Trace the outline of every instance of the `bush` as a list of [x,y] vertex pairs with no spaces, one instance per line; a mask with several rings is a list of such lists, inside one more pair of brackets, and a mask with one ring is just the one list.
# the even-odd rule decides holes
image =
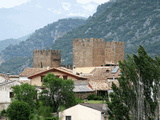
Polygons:
[[30,112],[30,108],[28,104],[28,103],[21,101],[16,101],[12,102],[9,106],[7,110],[7,116],[12,120],[29,120]]
[[90,100],[102,100],[102,97],[100,96],[95,95],[97,94],[91,94],[89,95],[88,95],[87,99]]
[[3,116],[5,116],[6,112],[6,110],[2,110],[0,113],[0,117]]

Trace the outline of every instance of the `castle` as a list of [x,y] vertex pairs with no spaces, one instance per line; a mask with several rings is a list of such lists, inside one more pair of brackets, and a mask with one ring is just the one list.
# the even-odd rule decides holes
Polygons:
[[[117,41],[109,42],[105,42],[105,40],[103,39],[99,39],[92,38],[88,39],[74,39],[73,42],[73,65],[77,67],[89,67],[104,66],[107,64],[117,64],[119,60],[122,61],[124,60],[124,42],[115,42]],[[33,54],[33,60],[34,68],[59,67],[61,64],[61,51],[59,50],[35,50]]]
[[61,64],[61,51],[59,50],[34,50],[33,55],[33,64],[34,68],[44,68],[51,67],[49,68],[54,67],[59,67]]
[[115,42],[117,41],[109,42],[105,42],[104,39],[97,39],[91,38],[89,39],[74,39],[73,42],[73,64],[77,67],[90,67],[103,66],[107,64],[114,63],[112,64],[117,64],[119,60],[122,61],[124,60],[124,42]]

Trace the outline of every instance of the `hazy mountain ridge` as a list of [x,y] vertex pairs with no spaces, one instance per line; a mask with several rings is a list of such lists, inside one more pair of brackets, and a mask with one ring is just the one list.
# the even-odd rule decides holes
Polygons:
[[12,38],[18,38],[27,34],[29,34],[33,32],[37,29],[41,28],[47,24],[51,23],[60,19],[65,18],[76,16],[88,17],[89,16],[93,14],[96,10],[96,8],[98,5],[97,3],[93,3],[93,2],[85,4],[81,4],[76,2],[76,0],[74,1],[70,0],[66,1],[60,0],[34,0],[29,0],[29,1],[19,6],[18,6],[11,8],[0,8],[0,22],[1,20],[0,27],[1,25],[0,34],[0,40]]
[[18,44],[22,41],[24,41],[30,36],[29,35],[16,39],[8,39],[0,41],[0,46],[1,44],[0,48],[0,52],[10,45],[14,45]]
[[7,47],[6,48],[6,49],[1,52],[1,58],[5,61],[14,57],[30,57],[32,55],[33,51],[33,50],[40,49],[45,49],[53,44],[55,40],[56,40],[64,35],[69,31],[78,26],[82,24],[84,24],[85,20],[83,19],[77,19],[70,18],[66,19],[62,19],[58,21],[51,24],[49,24],[43,28],[40,29],[35,31],[26,41],[23,41],[16,45],[11,45]]
[[[76,38],[102,38],[106,40],[107,41],[121,41],[125,42],[126,46],[125,51],[126,54],[134,53],[140,43],[142,45],[145,47],[149,54],[153,56],[155,54],[160,55],[159,51],[160,49],[160,20],[159,22],[160,14],[160,3],[155,0],[151,1],[151,0],[146,1],[144,0],[116,0],[118,1],[110,2],[106,3],[99,6],[96,13],[92,16],[88,18],[88,19],[85,23],[78,27],[73,29],[72,31],[67,32],[64,36],[57,39],[52,46],[53,47],[48,46],[40,47],[42,48],[46,48],[44,47],[60,50],[62,50],[62,54],[63,64],[72,64],[72,40]],[[19,55],[19,52],[15,51],[14,50],[15,55],[9,55],[8,58],[12,58],[14,56]],[[8,53],[3,52],[4,57],[8,55]],[[35,38],[35,41],[39,42],[39,38]],[[33,44],[32,49],[33,47],[34,49],[37,44]],[[47,32],[44,37],[48,37]],[[25,55],[25,52],[21,52],[21,54]],[[22,51],[24,50],[20,48],[16,48],[21,50]],[[22,46],[25,48],[25,45]]]

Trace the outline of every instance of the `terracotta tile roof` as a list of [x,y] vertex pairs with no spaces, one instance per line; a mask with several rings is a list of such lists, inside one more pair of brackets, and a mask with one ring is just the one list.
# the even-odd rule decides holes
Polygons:
[[28,78],[32,78],[39,75],[46,73],[53,72],[53,71],[57,71],[70,75],[76,77],[74,78],[83,79],[87,79],[83,77],[75,74],[74,75],[72,71],[66,68],[65,69],[60,67],[58,68],[51,68],[47,70],[43,70],[42,72],[38,72],[34,74],[29,75]]
[[[97,67],[90,73],[93,74],[93,80],[107,80],[107,78],[110,73],[109,71],[112,69],[109,67]],[[107,71],[108,71],[108,72],[107,73]]]
[[81,75],[89,79],[90,80],[107,80],[108,76],[112,73],[110,72],[112,68],[113,67],[95,67],[95,69],[89,74],[83,74]]
[[92,89],[95,90],[107,90],[111,89],[110,84],[107,83],[106,80],[93,80],[89,81],[89,83]]
[[65,71],[71,73],[73,73],[73,70],[65,68],[66,67],[59,67],[55,69],[61,69],[59,70]]
[[90,80],[89,83],[92,89],[95,90],[108,90],[112,89],[112,83],[113,83],[117,86],[119,86],[119,82],[116,80],[112,81],[102,80]]
[[28,77],[36,74],[44,71],[48,69],[46,68],[25,68],[23,72],[18,76],[23,77]]

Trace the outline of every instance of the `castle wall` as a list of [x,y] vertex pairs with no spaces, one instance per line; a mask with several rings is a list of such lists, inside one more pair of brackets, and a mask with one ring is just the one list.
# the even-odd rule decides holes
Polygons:
[[73,64],[77,67],[91,67],[104,65],[111,62],[117,64],[117,63],[120,59],[121,61],[124,60],[124,43],[122,42],[109,42],[105,43],[104,39],[96,39],[92,38],[90,39],[74,39],[73,42]]
[[105,52],[105,62],[107,65],[107,62],[118,63],[118,61],[123,61],[124,59],[124,42],[120,42],[114,41],[112,42],[108,42],[106,43]]
[[93,56],[93,41],[91,41],[87,39],[76,39],[74,40],[73,41],[73,61],[75,64],[73,65],[80,67],[87,66],[85,67],[93,66],[93,58],[92,60]]
[[104,65],[105,59],[105,53],[104,49],[105,47],[105,43],[104,39],[93,39],[94,43],[93,41],[94,48],[93,46],[93,59],[92,57],[93,61],[93,66],[99,66]]
[[56,50],[35,50],[33,54],[34,54],[33,57],[33,61],[34,59],[33,64],[34,68],[38,68],[53,67],[59,67],[61,63],[61,52]]

